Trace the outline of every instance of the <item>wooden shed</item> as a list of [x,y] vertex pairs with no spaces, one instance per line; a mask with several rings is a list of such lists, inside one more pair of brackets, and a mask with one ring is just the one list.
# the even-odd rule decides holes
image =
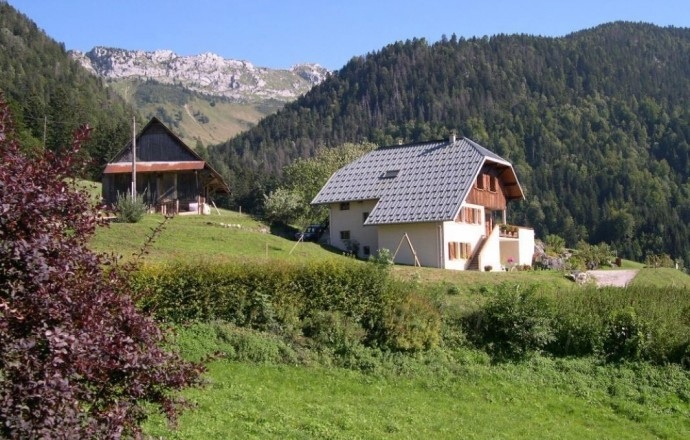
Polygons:
[[[201,213],[205,202],[209,202],[215,194],[230,194],[230,190],[219,174],[157,118],[153,117],[136,137],[136,172],[137,194],[143,195],[145,203],[158,212],[169,213],[196,211]],[[132,141],[107,164],[103,174],[102,194],[106,205],[115,204],[118,195],[130,192],[132,185]]]

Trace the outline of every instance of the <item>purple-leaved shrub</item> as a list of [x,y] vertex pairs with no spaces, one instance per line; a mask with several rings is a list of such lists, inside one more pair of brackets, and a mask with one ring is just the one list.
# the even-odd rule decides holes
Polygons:
[[199,365],[183,362],[179,356],[164,349],[165,334],[152,319],[138,310],[128,288],[128,279],[135,267],[113,265],[105,272],[106,257],[92,253],[85,245],[99,223],[95,207],[89,204],[87,195],[75,189],[74,177],[85,164],[79,158],[79,148],[89,137],[89,127],[77,129],[71,148],[61,154],[50,152],[23,152],[16,139],[7,106],[0,95],[0,438],[44,438],[69,439],[138,438],[141,434],[139,424],[145,416],[144,402],[156,404],[173,420],[181,406],[172,391],[197,383],[202,369]]

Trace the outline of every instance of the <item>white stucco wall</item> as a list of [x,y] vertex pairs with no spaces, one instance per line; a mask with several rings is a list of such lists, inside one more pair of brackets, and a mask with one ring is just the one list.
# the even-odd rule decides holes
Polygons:
[[515,238],[502,238],[500,243],[501,253],[501,264],[506,267],[509,267],[508,259],[512,257],[513,263],[511,264],[516,265],[520,264],[520,246],[519,239]]
[[531,265],[534,252],[534,230],[530,228],[525,228],[519,227],[519,231],[518,238],[502,238],[500,243],[501,259],[501,264],[507,267],[509,267],[508,258],[512,257],[513,261],[513,266],[518,265]]
[[[378,225],[378,247],[389,249],[393,255],[406,232],[421,265],[428,267],[443,267],[443,257],[439,249],[440,237],[440,229],[443,223],[410,223],[412,224]],[[394,261],[399,264],[414,265],[415,263],[413,254],[408,243],[404,240]]]
[[527,264],[531,265],[532,264],[535,246],[535,238],[534,230],[530,228],[525,228],[519,227],[519,257],[518,264],[522,265]]
[[498,225],[496,226],[487,239],[483,247],[479,262],[479,270],[484,271],[485,266],[491,266],[491,271],[501,271],[501,250]]
[[360,201],[349,203],[350,208],[347,210],[340,210],[340,203],[329,205],[330,213],[330,242],[332,246],[343,250],[347,250],[347,245],[341,238],[340,231],[350,231],[350,240],[356,240],[359,244],[359,257],[365,257],[364,253],[364,247],[369,246],[371,254],[375,254],[378,248],[378,235],[376,226],[363,226],[363,215],[365,212],[370,213],[375,206],[376,201]]
[[446,222],[443,224],[444,228],[444,257],[446,269],[464,270],[468,260],[462,259],[450,260],[448,243],[453,242],[470,243],[472,246],[472,252],[473,254],[479,241],[484,234],[485,228],[484,224],[472,224],[452,222]]

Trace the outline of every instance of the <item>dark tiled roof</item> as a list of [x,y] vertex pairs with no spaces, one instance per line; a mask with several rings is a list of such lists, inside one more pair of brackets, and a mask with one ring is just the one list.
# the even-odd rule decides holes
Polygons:
[[369,200],[378,200],[376,206],[369,215],[365,224],[370,225],[453,220],[474,182],[479,171],[486,160],[513,168],[508,161],[470,140],[463,138],[453,142],[443,141],[383,147],[373,151],[337,171],[315,197],[311,204],[326,204],[350,201]]

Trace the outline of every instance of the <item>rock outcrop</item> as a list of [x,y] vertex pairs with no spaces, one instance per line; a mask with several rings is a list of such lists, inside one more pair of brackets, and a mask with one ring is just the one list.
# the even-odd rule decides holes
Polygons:
[[101,47],[97,47],[88,52],[71,51],[70,56],[78,61],[87,69],[99,77],[113,80],[131,78],[151,79],[166,84],[178,84],[189,89],[208,95],[221,96],[240,101],[248,102],[272,99],[284,102],[292,101],[328,77],[330,72],[317,64],[298,64],[289,69],[273,69],[258,67],[247,61],[227,59],[212,53],[205,53],[193,56],[181,56],[169,50],[159,50],[150,52]]

